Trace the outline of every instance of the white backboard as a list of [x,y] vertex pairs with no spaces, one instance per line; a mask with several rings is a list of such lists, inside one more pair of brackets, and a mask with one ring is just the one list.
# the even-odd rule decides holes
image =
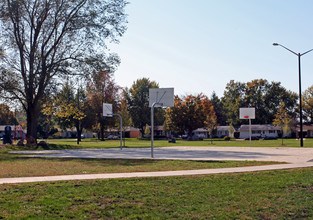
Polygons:
[[239,118],[242,119],[255,119],[255,108],[240,108]]
[[103,104],[103,116],[106,117],[112,117],[113,112],[112,108],[112,104],[104,103]]
[[156,89],[149,89],[149,107],[152,107],[153,103],[159,103],[154,106],[156,107],[163,107],[161,106],[169,107],[173,107],[174,105],[174,88],[160,88]]

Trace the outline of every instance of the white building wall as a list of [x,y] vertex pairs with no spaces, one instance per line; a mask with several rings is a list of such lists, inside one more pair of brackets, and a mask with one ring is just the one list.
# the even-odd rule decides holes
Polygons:
[[[260,138],[269,137],[273,137],[277,138],[278,136],[277,130],[264,130],[266,131],[260,130],[252,130],[251,133],[252,133],[251,136],[254,137],[262,137]],[[249,131],[243,130],[245,131],[240,131],[240,138],[243,139],[251,137],[249,135]]]

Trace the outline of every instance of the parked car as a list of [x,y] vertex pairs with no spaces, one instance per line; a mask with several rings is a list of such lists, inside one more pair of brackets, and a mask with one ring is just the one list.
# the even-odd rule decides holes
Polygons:
[[188,135],[186,134],[184,135],[182,135],[182,139],[187,139],[188,137]]
[[107,139],[112,140],[117,140],[119,137],[115,135],[109,135],[107,138]]

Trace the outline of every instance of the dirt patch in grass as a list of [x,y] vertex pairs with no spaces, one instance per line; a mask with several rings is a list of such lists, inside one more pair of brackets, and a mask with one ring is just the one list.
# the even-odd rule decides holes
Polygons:
[[1,144],[0,145],[0,150],[6,150],[7,149],[5,145]]

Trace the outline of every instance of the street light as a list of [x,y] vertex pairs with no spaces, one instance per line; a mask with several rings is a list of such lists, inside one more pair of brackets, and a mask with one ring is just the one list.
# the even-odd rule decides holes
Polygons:
[[300,146],[303,147],[303,124],[302,120],[303,116],[302,115],[302,103],[301,86],[301,67],[300,60],[301,56],[302,56],[312,51],[313,51],[313,49],[309,50],[304,53],[297,53],[280,44],[276,43],[273,43],[273,46],[280,46],[289,51],[297,56],[298,56],[299,75],[299,94],[300,116],[300,136],[301,140],[300,142]]

